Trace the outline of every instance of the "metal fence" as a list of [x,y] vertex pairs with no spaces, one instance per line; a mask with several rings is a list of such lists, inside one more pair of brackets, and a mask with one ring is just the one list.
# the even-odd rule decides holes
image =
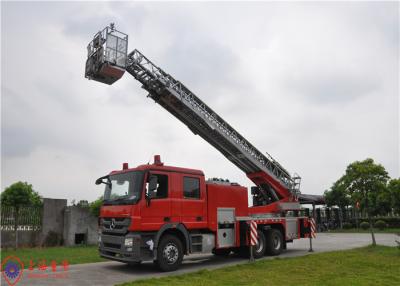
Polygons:
[[18,211],[18,217],[16,214],[16,208],[11,206],[1,206],[1,220],[0,229],[4,231],[14,231],[16,216],[17,218],[17,231],[37,231],[41,230],[42,224],[42,215],[43,207],[39,206],[28,206],[20,207]]
[[[301,211],[300,215],[309,216],[314,216],[317,226],[318,232],[325,231],[333,229],[342,228],[345,223],[352,225],[352,227],[358,227],[360,223],[367,220],[367,215],[365,211],[361,212],[354,208],[340,209],[336,207],[325,207],[321,208],[316,208],[314,215],[312,209],[306,208]],[[370,216],[373,223],[378,220],[382,220],[386,223],[388,227],[400,227],[400,217],[398,214],[390,213],[385,216]]]

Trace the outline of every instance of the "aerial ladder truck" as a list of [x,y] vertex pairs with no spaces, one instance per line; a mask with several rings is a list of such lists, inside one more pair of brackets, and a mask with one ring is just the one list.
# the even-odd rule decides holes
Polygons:
[[219,151],[230,161],[245,173],[254,184],[251,188],[252,206],[248,206],[248,189],[224,179],[205,179],[204,173],[199,170],[164,165],[159,155],[155,155],[153,164],[146,164],[131,168],[125,162],[120,170],[115,170],[96,180],[96,184],[105,184],[104,199],[100,214],[99,252],[102,257],[131,264],[152,260],[164,271],[176,270],[180,265],[184,255],[212,252],[217,255],[227,255],[233,252],[246,255],[250,249],[249,226],[250,222],[257,222],[257,240],[254,251],[254,257],[259,258],[266,254],[277,255],[293,240],[310,236],[311,229],[308,217],[299,215],[301,207],[298,201],[300,178],[297,174],[293,176],[267,153],[263,154],[183,84],[157,66],[138,50],[127,53],[128,35],[116,30],[113,23],[97,33],[89,44],[85,72],[86,78],[110,85],[120,79],[126,71],[142,84],[142,88],[148,92],[148,96],[182,122],[195,134],[200,136]]

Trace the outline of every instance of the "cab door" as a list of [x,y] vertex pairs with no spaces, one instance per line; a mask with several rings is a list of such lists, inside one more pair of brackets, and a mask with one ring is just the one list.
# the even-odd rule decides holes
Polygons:
[[[166,223],[170,222],[171,218],[171,211],[170,188],[170,178],[168,172],[150,171],[147,175],[144,198],[141,201],[141,218],[142,230],[157,230]],[[149,189],[151,183],[150,181],[155,178],[157,179],[156,186],[154,190]]]
[[181,175],[182,193],[181,206],[182,212],[181,219],[182,221],[188,229],[196,229],[203,228],[207,227],[206,197],[204,180],[202,177],[193,175]]

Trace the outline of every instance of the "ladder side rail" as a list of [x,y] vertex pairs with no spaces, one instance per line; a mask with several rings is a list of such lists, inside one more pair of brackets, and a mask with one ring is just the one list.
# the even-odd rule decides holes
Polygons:
[[[239,134],[221,118],[191,92],[182,84],[156,66],[136,49],[135,51],[130,54],[130,58],[133,58],[133,64],[140,65],[142,69],[147,71],[165,87],[171,87],[180,94],[176,98],[184,99],[190,103],[191,110],[201,110],[205,115],[205,119],[207,119],[224,133],[232,138],[236,144],[240,145],[240,146],[262,164],[262,168],[267,167],[268,171],[276,177],[289,188],[293,186],[293,181],[287,171],[280,167],[280,165],[265,159],[266,157],[253,146]],[[149,87],[149,81],[141,81],[144,85]]]
[[[261,170],[267,171],[275,177],[288,188],[292,190],[295,186],[295,182],[287,171],[268,154],[266,156],[259,151],[209,107],[190,91],[188,88],[158,67],[156,66],[142,54],[139,51],[135,50],[129,54],[128,66],[134,69],[133,75],[146,87],[152,89],[157,88],[155,81],[162,85],[162,88],[168,88],[171,94],[173,90],[173,95],[184,103],[193,111],[203,118],[208,125],[213,129],[223,134],[233,144],[238,145],[248,159],[253,160],[259,166]],[[142,71],[146,76],[142,78],[137,70]]]
[[[246,160],[239,158],[235,155],[239,150],[230,143],[226,141],[226,139],[217,133],[213,133],[211,127],[204,123],[205,121],[190,109],[190,114],[185,114],[185,110],[188,110],[187,106],[184,110],[178,111],[176,109],[176,105],[172,106],[169,104],[164,102],[162,98],[156,99],[157,95],[149,95],[149,96],[156,100],[163,107],[182,122],[195,134],[200,136],[211,145],[223,154],[223,155],[240,169],[246,173],[253,173],[259,171],[259,167],[253,164],[252,161]],[[224,141],[227,144],[223,144]]]

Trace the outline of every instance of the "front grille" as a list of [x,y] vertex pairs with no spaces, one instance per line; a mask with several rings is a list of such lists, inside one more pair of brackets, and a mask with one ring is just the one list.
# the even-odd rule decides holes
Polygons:
[[110,243],[103,243],[104,247],[108,248],[119,249],[121,248],[120,244]]
[[123,235],[127,233],[131,222],[130,218],[113,218],[109,217],[107,218],[102,218],[101,221],[101,225],[102,233],[106,234]]
[[111,235],[116,236],[124,237],[126,233],[124,232],[119,233],[114,231],[107,230],[103,230],[102,233],[103,234]]

